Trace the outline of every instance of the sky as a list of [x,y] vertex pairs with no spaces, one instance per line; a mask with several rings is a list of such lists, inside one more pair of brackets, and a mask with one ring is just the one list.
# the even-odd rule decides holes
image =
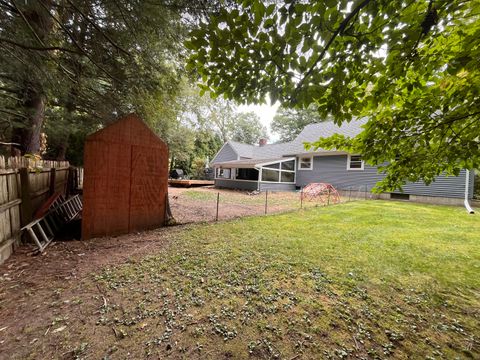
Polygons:
[[272,121],[274,117],[279,106],[278,102],[272,106],[268,103],[269,104],[255,105],[241,105],[236,109],[240,112],[253,112],[259,116],[261,122],[267,129],[269,137],[269,144],[279,140],[278,134],[272,133],[270,127]]

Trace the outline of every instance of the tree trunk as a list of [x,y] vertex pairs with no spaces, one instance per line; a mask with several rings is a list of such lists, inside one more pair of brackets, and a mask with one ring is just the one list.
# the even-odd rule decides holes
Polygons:
[[40,153],[41,143],[41,133],[44,119],[45,109],[45,97],[42,95],[34,92],[26,102],[25,106],[27,111],[31,114],[29,119],[30,127],[26,129],[26,135],[24,139],[24,145],[25,153],[38,154]]
[[[22,95],[24,99],[23,106],[27,117],[23,124],[13,129],[13,142],[20,143],[20,153],[23,155],[28,153],[33,154],[39,154],[41,147],[41,133],[44,119],[45,109],[45,96],[38,91],[39,86],[28,82]],[[18,155],[18,149],[12,149],[12,155]]]
[[67,135],[60,145],[58,149],[58,151],[56,159],[58,161],[65,161],[66,156],[66,152],[69,144],[69,135]]
[[[20,150],[22,155],[27,153],[36,154],[40,153],[42,143],[41,138],[42,127],[44,120],[46,99],[42,84],[38,73],[28,66],[23,71],[25,75],[23,79],[23,88],[19,96],[25,117],[23,123],[13,129],[12,133],[13,141],[20,144],[20,149],[16,150],[12,148],[12,153],[16,154]],[[30,32],[34,32],[34,36],[41,42],[45,40],[53,27],[53,21],[46,11],[35,2],[25,2],[25,4],[20,5],[22,18],[18,17],[22,27],[27,27]],[[52,6],[51,0],[40,0],[49,10]],[[38,66],[47,68],[46,64],[39,64]],[[22,23],[27,21],[27,25]]]

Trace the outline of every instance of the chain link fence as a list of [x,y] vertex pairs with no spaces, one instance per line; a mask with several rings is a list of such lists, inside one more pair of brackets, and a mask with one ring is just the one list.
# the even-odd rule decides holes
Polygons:
[[[302,190],[294,191],[282,191],[268,190],[260,192],[256,191],[251,192],[227,189],[201,188],[185,189],[169,188],[169,200],[172,213],[177,223],[182,224],[196,222],[206,222],[224,220],[248,216],[272,214],[323,206],[330,206],[335,204],[334,198],[327,195],[322,199],[303,199]],[[340,203],[378,198],[365,187],[337,190],[340,196]]]

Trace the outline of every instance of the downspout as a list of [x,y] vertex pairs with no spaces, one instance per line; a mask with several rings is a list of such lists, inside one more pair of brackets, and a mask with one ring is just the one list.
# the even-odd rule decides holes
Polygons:
[[464,205],[466,209],[469,214],[474,214],[474,211],[471,207],[468,200],[469,192],[469,185],[470,171],[468,170],[466,170],[466,174],[465,191],[465,196]]

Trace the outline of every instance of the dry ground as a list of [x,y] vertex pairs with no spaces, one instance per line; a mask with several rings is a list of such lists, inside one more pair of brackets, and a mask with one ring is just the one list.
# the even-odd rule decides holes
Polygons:
[[[259,193],[228,189],[219,189],[212,187],[203,187],[187,188],[169,187],[169,196],[172,212],[177,222],[182,224],[194,222],[214,221],[216,217],[216,212],[217,194],[220,194],[218,218],[222,220],[232,219],[246,216],[259,215],[265,214],[265,192]],[[267,214],[278,213],[300,209],[302,205],[305,208],[313,207],[319,204],[318,202],[305,202],[301,204],[299,192],[269,192],[267,196]]]
[[[57,349],[63,348],[61,325],[74,319],[82,324],[84,318],[97,313],[97,303],[103,304],[102,292],[100,288],[88,288],[83,286],[89,279],[89,275],[106,267],[132,262],[153,253],[166,250],[175,238],[175,234],[184,230],[181,226],[111,238],[94,239],[86,241],[73,240],[53,242],[42,255],[36,254],[33,246],[21,246],[0,268],[0,359],[19,358],[44,358],[36,355],[50,348],[48,358],[76,358],[71,353],[57,352]],[[89,333],[95,338],[95,328]],[[74,333],[76,329],[68,329]]]

